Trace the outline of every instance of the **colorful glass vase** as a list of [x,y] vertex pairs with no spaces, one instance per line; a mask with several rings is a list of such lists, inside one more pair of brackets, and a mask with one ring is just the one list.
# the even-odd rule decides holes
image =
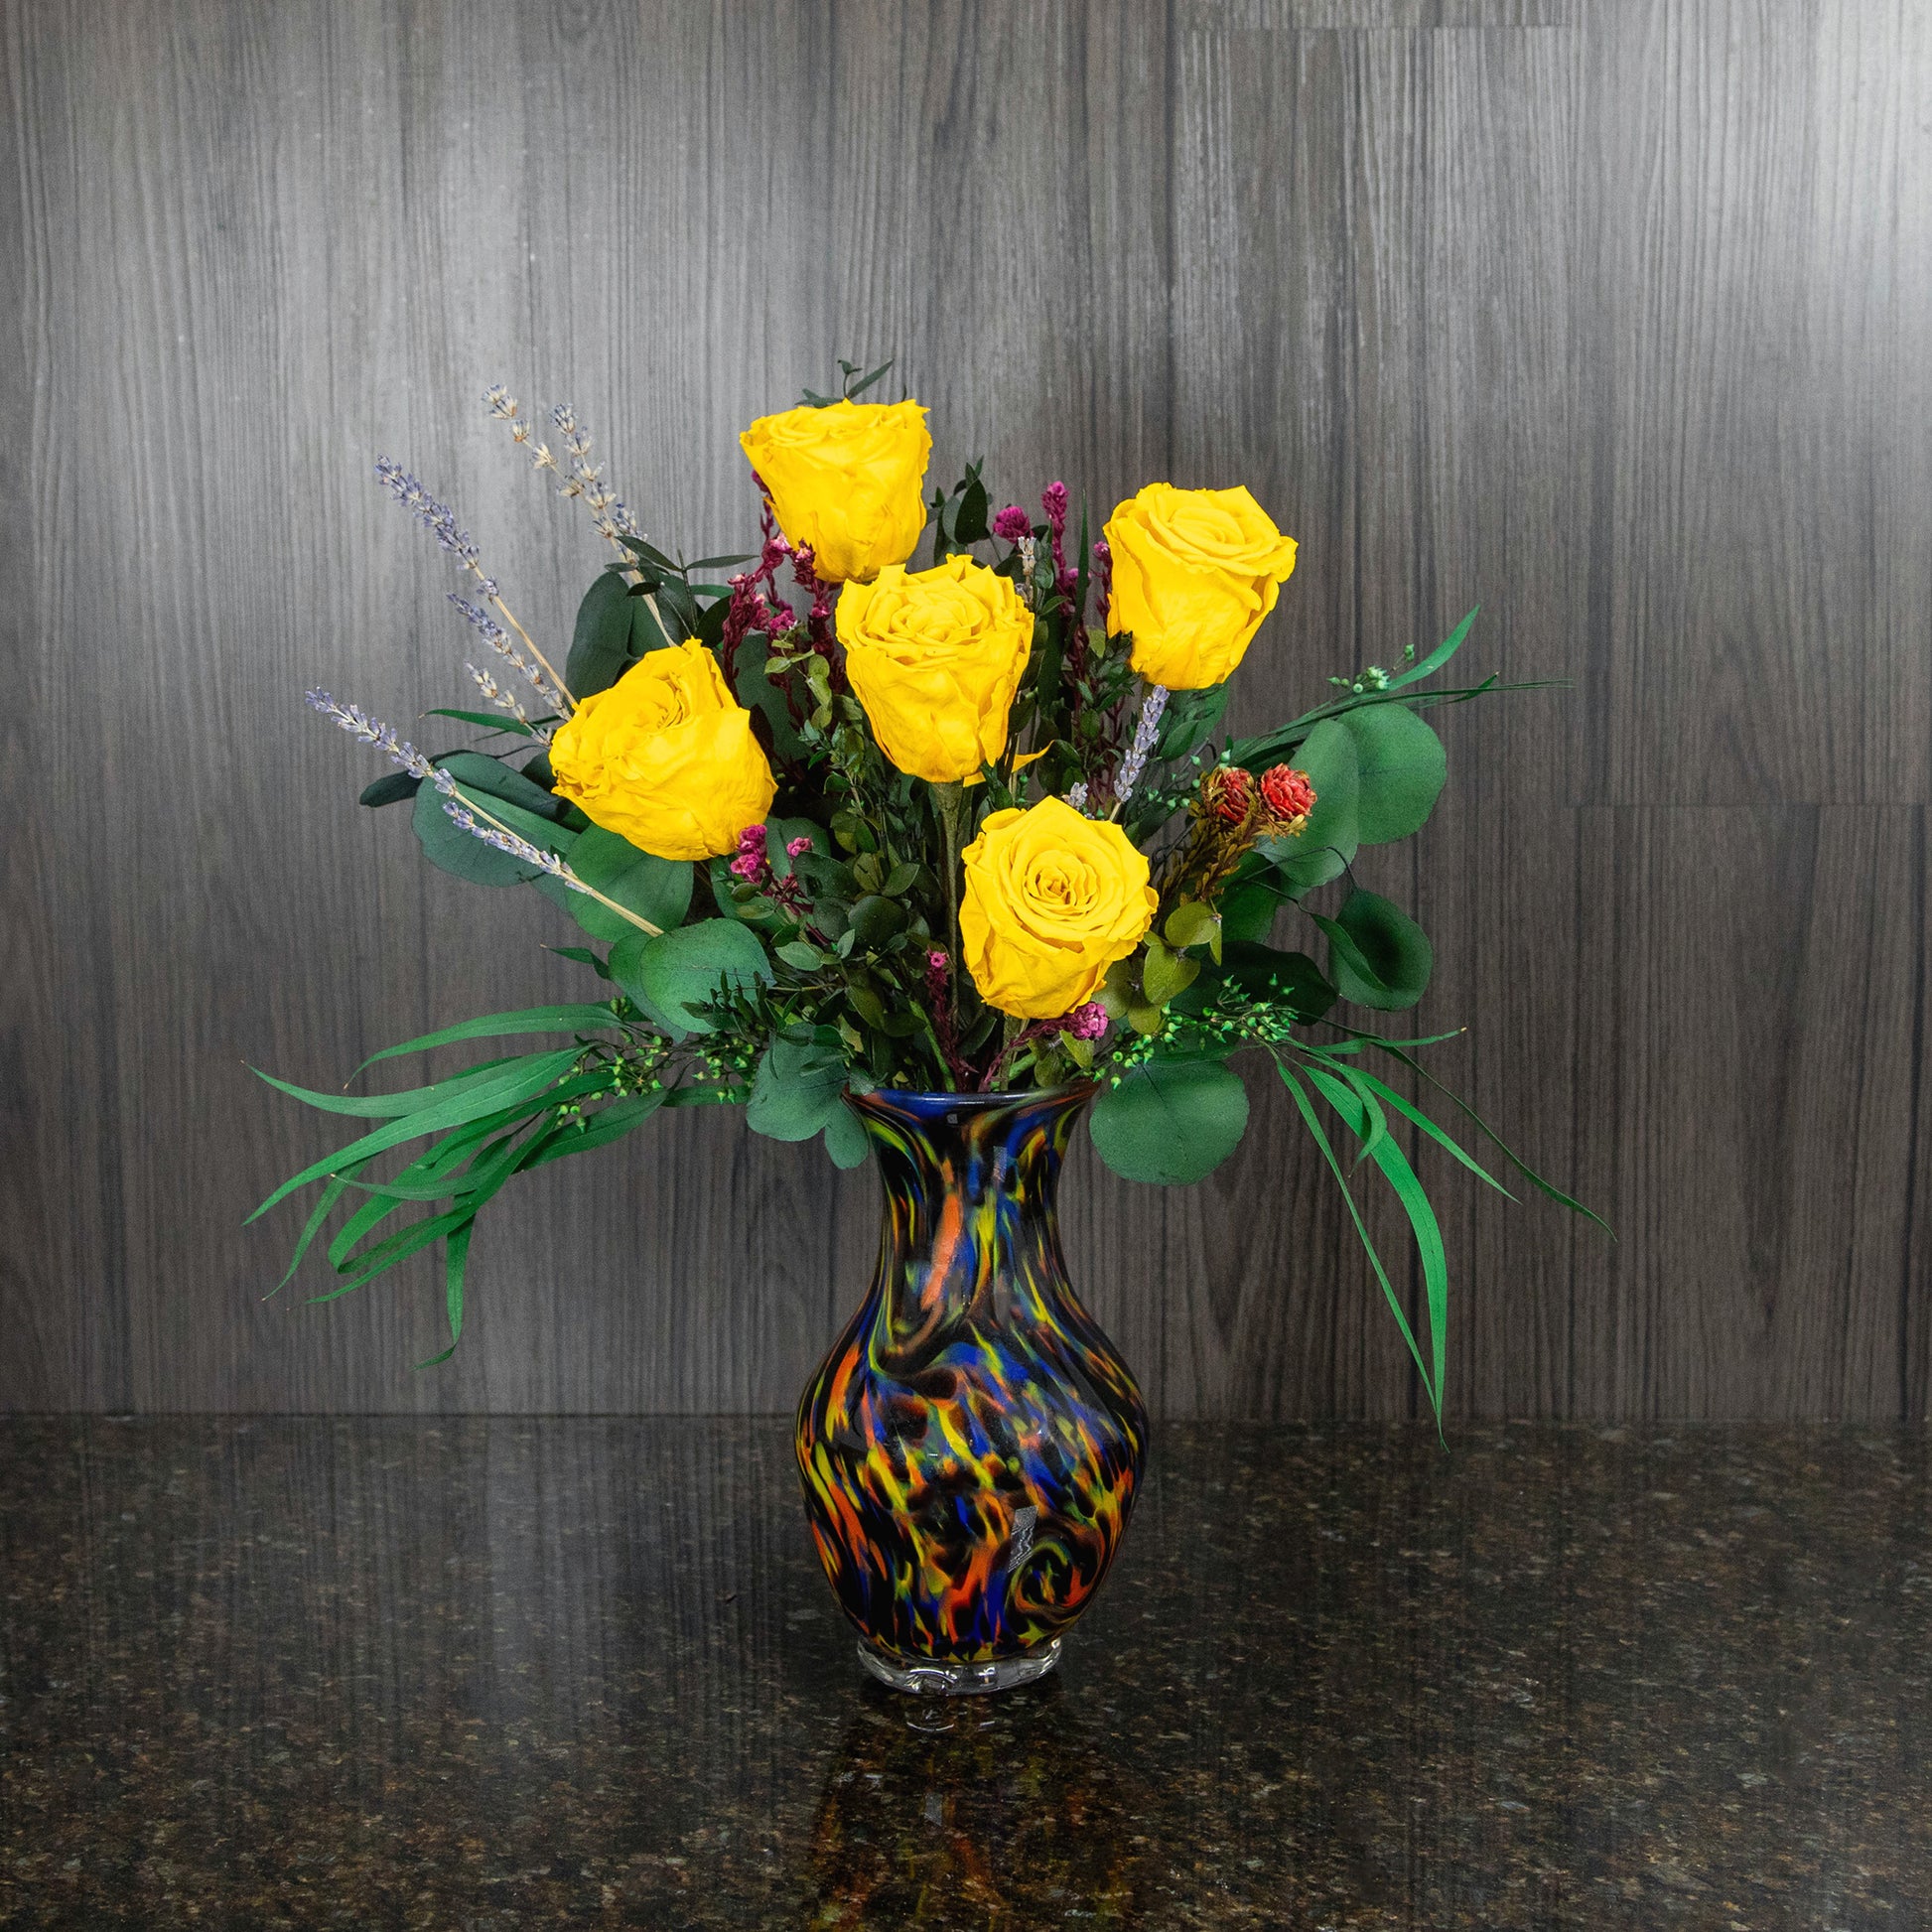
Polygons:
[[935,1695],[995,1691],[1038,1678],[1057,1661],[1062,1634],[1091,1600],[1117,1552],[1142,1475],[1149,1434],[1145,1404],[1131,1373],[1068,1285],[1058,1235],[1055,1191],[1066,1139],[1092,1088],[1043,1093],[962,1094],[880,1091],[851,1098],[870,1136],[885,1187],[885,1216],[879,1260],[866,1298],[807,1386],[797,1411],[796,1451],[817,1552],[874,1675],[898,1689]]

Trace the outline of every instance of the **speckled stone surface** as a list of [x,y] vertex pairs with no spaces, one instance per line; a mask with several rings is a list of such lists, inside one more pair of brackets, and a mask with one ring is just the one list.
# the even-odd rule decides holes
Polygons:
[[0,1918],[17,1925],[996,1927],[1918,1927],[1932,1905],[1932,1448],[1923,1434],[1498,1429],[1452,1437],[1447,1454],[1426,1431],[1165,1427],[1123,1558],[1053,1680],[995,1700],[941,1706],[939,1731],[912,1727],[921,1708],[865,1681],[807,1543],[783,1422],[21,1421],[5,1425],[0,1491]]

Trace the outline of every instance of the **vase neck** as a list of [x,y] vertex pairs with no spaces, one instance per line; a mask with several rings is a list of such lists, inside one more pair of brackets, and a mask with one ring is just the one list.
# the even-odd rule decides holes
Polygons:
[[1003,1324],[1065,1280],[1057,1236],[1056,1191],[1063,1151],[1074,1120],[1091,1096],[1091,1088],[1009,1095],[913,1094],[884,1090],[854,1098],[877,1156],[887,1200],[876,1288],[894,1343],[902,1349],[929,1346],[965,1318]]

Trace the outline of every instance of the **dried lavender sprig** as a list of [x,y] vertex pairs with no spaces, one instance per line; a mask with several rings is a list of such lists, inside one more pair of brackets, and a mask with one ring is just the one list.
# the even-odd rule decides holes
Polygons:
[[[454,556],[477,578],[483,601],[501,614],[548,678],[561,700],[549,693],[543,695],[560,710],[574,709],[574,700],[561,679],[499,596],[497,582],[483,571],[480,549],[468,533],[458,527],[452,508],[434,498],[418,480],[384,457],[376,459],[375,475],[397,501],[428,528],[441,547]],[[514,400],[505,398],[512,409]]]
[[581,879],[560,856],[540,849],[494,817],[484,807],[458,788],[447,772],[439,768],[434,774],[437,785],[448,796],[444,810],[460,828],[495,848],[560,880],[567,888],[590,897],[649,935],[658,936],[663,929],[613,899]]
[[1116,809],[1125,805],[1141,776],[1155,744],[1163,714],[1170,696],[1168,688],[1157,685],[1151,687],[1143,703],[1134,740],[1122,763],[1115,786]]
[[393,762],[418,778],[433,779],[438,775],[428,759],[398,735],[392,727],[372,718],[357,705],[338,703],[327,691],[317,688],[304,694],[311,707],[331,718],[353,737],[382,751]]
[[1065,794],[1065,802],[1075,810],[1084,813],[1088,802],[1089,790],[1086,780],[1075,781]]
[[557,404],[552,411],[552,422],[564,437],[568,466],[558,488],[565,497],[582,496],[591,512],[597,532],[621,549],[622,536],[642,537],[621,500],[602,485],[602,469],[590,463],[591,436],[569,404]]
[[554,877],[582,892],[589,893],[590,889],[574,876],[559,855],[542,850],[513,832],[494,823],[483,823],[469,806],[453,799],[445,803],[444,810],[455,824],[484,844],[505,853]]
[[519,416],[520,405],[503,384],[493,384],[483,394],[492,418],[509,424],[514,444],[528,448],[534,469],[555,471],[559,477],[559,493],[567,497],[581,496],[592,513],[597,531],[621,550],[623,536],[641,539],[642,534],[622,500],[603,486],[601,470],[590,463],[591,437],[569,404],[559,404],[552,411],[553,424],[563,433],[565,462],[561,465],[547,443],[530,444],[531,426]]
[[552,735],[550,729],[531,720],[521,702],[514,693],[503,689],[491,673],[470,662],[466,662],[465,669],[483,697],[494,708],[508,714],[533,737],[548,742]]
[[[467,532],[459,528],[452,507],[436,499],[419,480],[388,459],[379,457],[374,465],[377,478],[397,501],[428,529],[443,550],[458,557],[465,567],[482,578],[480,548]],[[494,585],[489,583],[486,595],[493,593]]]
[[542,671],[512,645],[507,632],[483,610],[455,593],[449,593],[449,600],[481,633],[493,649],[509,663],[530,685],[540,699],[553,710],[563,710],[563,704],[558,692],[550,683]]

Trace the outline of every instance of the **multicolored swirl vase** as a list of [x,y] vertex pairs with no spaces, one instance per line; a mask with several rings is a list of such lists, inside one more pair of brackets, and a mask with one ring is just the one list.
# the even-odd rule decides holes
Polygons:
[[938,1695],[998,1691],[1039,1677],[1057,1662],[1062,1634],[1093,1598],[1124,1533],[1145,1464],[1147,1410],[1131,1373],[1068,1286],[1057,1230],[1056,1185],[1066,1139],[1092,1089],[983,1095],[882,1091],[853,1098],[875,1150],[887,1196],[879,1262],[865,1300],[804,1391],[797,1416],[796,1450],[817,1552],[873,1674],[898,1690]]

